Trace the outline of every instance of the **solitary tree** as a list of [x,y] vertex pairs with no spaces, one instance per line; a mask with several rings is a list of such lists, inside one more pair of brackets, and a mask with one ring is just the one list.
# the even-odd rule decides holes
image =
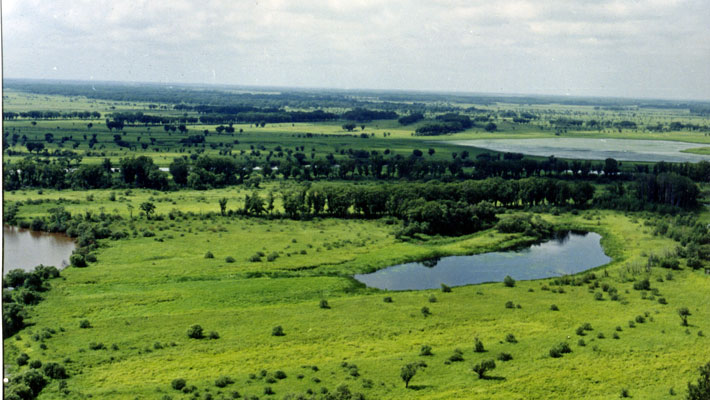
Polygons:
[[155,212],[155,205],[151,202],[145,202],[141,203],[140,208],[145,214],[147,219],[150,219],[152,214]]
[[228,199],[226,198],[222,198],[220,199],[219,200],[220,212],[223,217],[226,213],[226,208]]
[[678,314],[682,320],[682,326],[688,326],[687,317],[691,315],[690,310],[686,307],[682,307],[677,310]]
[[353,131],[356,127],[357,126],[353,123],[347,123],[343,125],[342,124],[342,129],[349,131]]
[[408,385],[412,378],[415,376],[418,369],[426,367],[426,364],[422,362],[415,363],[410,363],[403,366],[401,370],[400,375],[402,379],[405,383],[405,388],[408,388]]
[[479,379],[484,379],[485,377],[485,373],[491,370],[496,368],[496,364],[495,364],[494,360],[488,360],[480,362],[472,367],[472,370],[478,374]]

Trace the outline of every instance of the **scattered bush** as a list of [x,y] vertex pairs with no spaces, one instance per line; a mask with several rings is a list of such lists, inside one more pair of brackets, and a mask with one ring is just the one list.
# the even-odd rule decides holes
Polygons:
[[431,356],[433,355],[431,346],[427,345],[423,345],[420,350],[419,356]]
[[433,295],[431,295],[428,299],[428,300],[430,303],[434,303],[437,302],[437,298]]
[[279,254],[275,252],[271,252],[267,257],[267,261],[272,262],[278,258],[279,256]]
[[225,258],[225,262],[228,263],[234,263],[236,261],[233,256],[228,256]]
[[[223,388],[233,383],[234,383],[233,379],[228,376],[219,376],[215,381],[215,386],[222,388]],[[184,385],[184,380],[183,383]]]
[[553,304],[550,306],[550,310],[555,311],[559,311],[559,309],[557,305],[555,304]]
[[328,301],[324,299],[322,299],[321,301],[320,299],[319,307],[322,309],[330,309],[331,307],[329,305]]
[[421,312],[424,317],[429,317],[427,316],[431,315],[431,312],[429,308],[425,306],[421,308]]
[[551,357],[556,358],[562,357],[562,355],[567,353],[571,353],[572,350],[566,342],[563,342],[559,344],[550,349],[549,354]]
[[171,387],[176,390],[181,390],[186,386],[186,382],[185,379],[177,378],[179,379],[174,379],[171,383]]
[[275,326],[272,330],[272,336],[284,336],[285,334],[283,330],[282,326],[278,325],[280,326]]
[[197,339],[201,339],[204,337],[203,328],[199,325],[195,324],[195,325],[190,326],[187,331],[187,336],[190,338]]
[[275,371],[274,376],[277,379],[282,380],[287,378],[287,376],[285,372],[280,370],[276,370],[278,371]]
[[447,285],[442,283],[441,286],[441,291],[445,293],[448,293],[452,291],[451,287],[447,286]]
[[383,301],[386,303],[392,303],[393,301],[392,297],[388,296],[387,296],[383,298]]
[[213,253],[209,251],[208,250],[205,254],[204,258],[209,259],[213,259],[214,257]]
[[455,349],[453,353],[448,359],[448,361],[453,362],[457,362],[464,361],[463,354],[463,352],[459,349]]
[[208,335],[208,338],[211,339],[219,339],[220,337],[220,335],[215,331],[210,331]]
[[485,373],[491,370],[496,368],[496,364],[495,364],[494,360],[488,360],[480,362],[472,367],[472,370],[478,374],[479,379],[484,379],[485,377]]
[[503,352],[498,355],[497,359],[501,361],[509,361],[513,359],[512,355],[508,353]]
[[485,349],[483,343],[477,338],[475,338],[474,351],[478,353],[485,352]]
[[34,360],[29,363],[29,367],[33,369],[38,369],[42,367],[42,362],[39,360]]
[[511,301],[507,301],[505,304],[505,308],[511,309],[515,308],[515,306],[513,302]]
[[65,379],[69,377],[66,371],[65,367],[60,364],[53,362],[46,363],[43,368],[43,371],[45,375],[53,379]]
[[89,320],[84,319],[79,322],[79,327],[83,329],[91,328],[92,326]]
[[99,350],[104,349],[106,348],[104,344],[100,342],[96,343],[97,342],[90,342],[89,345],[89,349],[94,350]]
[[26,353],[22,353],[17,357],[16,362],[18,366],[23,366],[27,364],[29,359],[29,357]]

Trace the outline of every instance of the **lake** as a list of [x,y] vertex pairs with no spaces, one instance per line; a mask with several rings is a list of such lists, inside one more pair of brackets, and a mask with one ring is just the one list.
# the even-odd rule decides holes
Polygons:
[[3,274],[12,269],[20,268],[28,271],[40,264],[62,268],[69,264],[69,257],[76,246],[73,240],[65,235],[40,232],[9,226],[3,226]]
[[467,256],[451,256],[433,260],[395,265],[372,273],[355,275],[354,278],[370,287],[388,290],[418,290],[440,288],[442,283],[452,287],[471,284],[502,281],[507,274],[516,280],[527,280],[554,277],[581,272],[607,263],[612,260],[604,252],[600,243],[601,236],[595,232],[585,233],[564,232],[557,235],[555,239],[532,245],[522,250],[486,253]]
[[682,153],[681,150],[709,146],[705,144],[657,140],[571,138],[559,138],[519,139],[492,139],[447,141],[442,143],[482,148],[502,152],[521,153],[530,155],[547,157],[553,155],[558,158],[593,160],[604,160],[609,157],[621,161],[638,161],[657,162],[661,161],[674,162],[689,162],[710,161],[710,156],[686,153]]

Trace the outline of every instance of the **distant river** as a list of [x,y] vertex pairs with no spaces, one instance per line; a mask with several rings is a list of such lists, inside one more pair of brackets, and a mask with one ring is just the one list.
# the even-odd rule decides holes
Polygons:
[[3,274],[10,270],[18,268],[29,270],[40,264],[62,268],[69,264],[69,257],[76,246],[73,240],[65,235],[40,232],[9,226],[3,226]]
[[518,139],[491,139],[461,140],[447,141],[443,143],[482,148],[502,152],[521,153],[531,155],[548,157],[553,155],[558,158],[593,160],[604,160],[609,157],[620,161],[673,162],[689,162],[710,161],[710,156],[687,153],[682,153],[681,150],[702,147],[710,147],[709,144],[656,140],[572,138],[560,137],[560,138]]

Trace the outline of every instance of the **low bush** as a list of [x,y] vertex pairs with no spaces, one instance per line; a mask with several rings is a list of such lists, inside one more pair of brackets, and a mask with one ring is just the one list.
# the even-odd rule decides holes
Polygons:
[[200,339],[204,337],[203,329],[200,325],[196,324],[191,326],[190,326],[187,331],[187,336],[190,338],[196,339]]
[[233,383],[234,383],[233,379],[228,376],[219,376],[215,381],[215,386],[222,388],[223,388]]

